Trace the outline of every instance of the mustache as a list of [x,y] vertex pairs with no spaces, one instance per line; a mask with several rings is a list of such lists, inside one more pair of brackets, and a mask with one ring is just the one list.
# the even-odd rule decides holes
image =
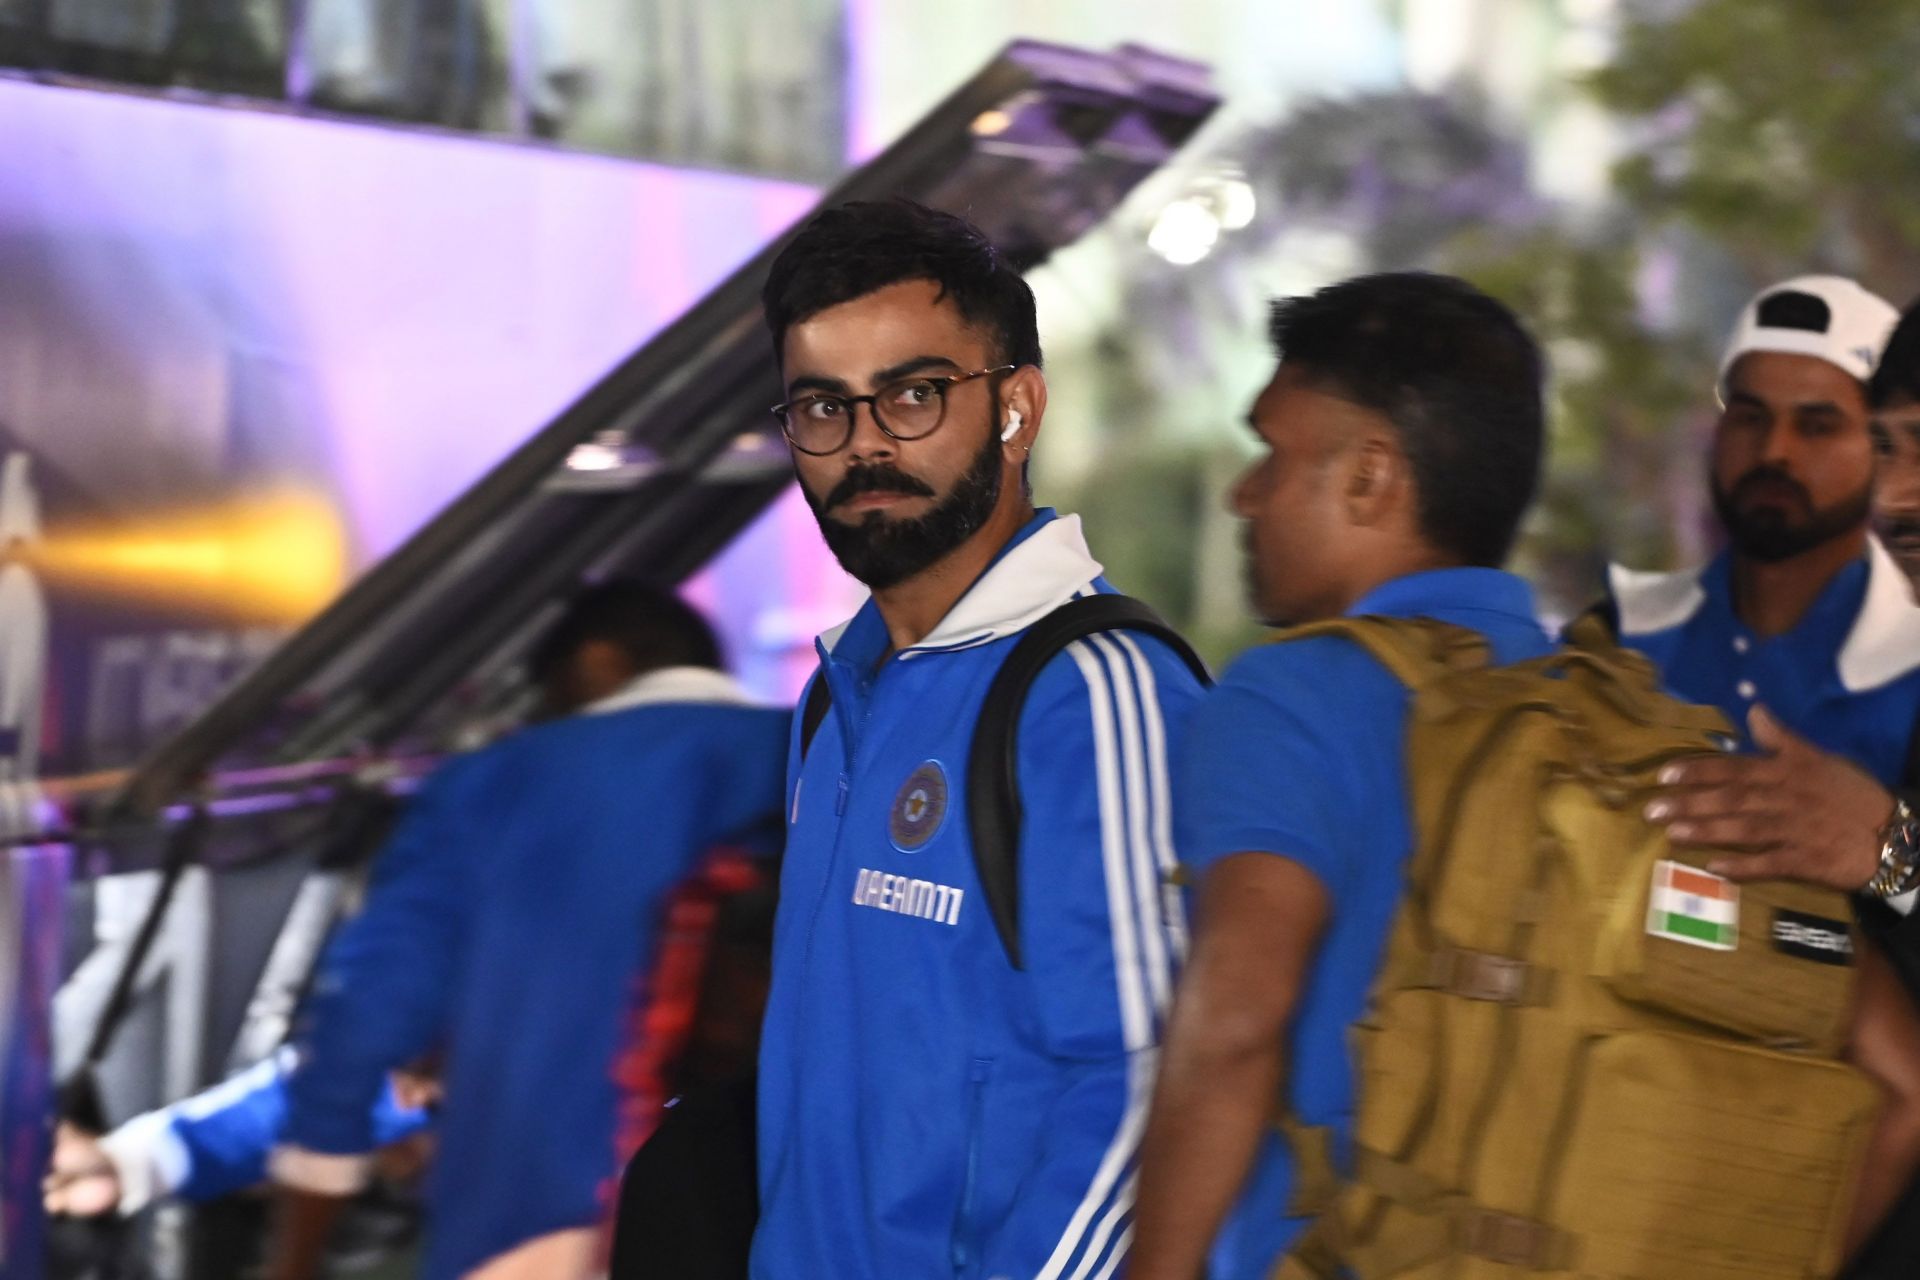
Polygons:
[[877,463],[850,469],[840,482],[830,491],[822,503],[822,510],[830,510],[862,494],[872,492],[896,493],[908,496],[934,497],[935,493],[930,485],[889,464]]
[[1728,498],[1736,503],[1754,489],[1767,485],[1779,486],[1788,489],[1802,502],[1810,506],[1813,500],[1805,486],[1777,467],[1762,463],[1748,471],[1735,483]]
[[1879,522],[1879,530],[1884,540],[1892,542],[1920,541],[1920,517],[1883,517]]

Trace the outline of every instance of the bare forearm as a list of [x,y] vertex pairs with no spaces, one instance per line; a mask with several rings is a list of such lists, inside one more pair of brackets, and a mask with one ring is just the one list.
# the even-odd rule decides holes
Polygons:
[[1910,1100],[1890,1098],[1870,1140],[1861,1179],[1855,1196],[1845,1238],[1845,1255],[1852,1258],[1862,1249],[1898,1201],[1920,1168],[1920,1107]]
[[1889,959],[1879,946],[1869,942],[1856,951],[1857,975],[1856,1002],[1848,1058],[1875,1081],[1882,1091],[1883,1107],[1870,1140],[1846,1235],[1847,1254],[1854,1255],[1867,1241],[1907,1188],[1920,1161],[1920,1024],[1910,996]]
[[1294,1007],[1330,911],[1326,892],[1314,872],[1286,858],[1251,850],[1222,859],[1206,872],[1201,888],[1194,945],[1163,1043],[1161,1073],[1145,1136],[1134,1248],[1127,1275],[1133,1280],[1199,1280],[1213,1238],[1231,1208],[1272,1125],[1284,1075],[1285,1041]]
[[333,1226],[345,1202],[343,1198],[282,1187],[275,1196],[273,1234],[267,1280],[313,1280],[319,1273]]
[[1163,1067],[1145,1140],[1134,1246],[1128,1273],[1132,1280],[1196,1280],[1203,1275],[1207,1250],[1244,1183],[1264,1136],[1270,1132],[1285,1063],[1279,1034],[1255,1047],[1233,1048],[1199,1043],[1204,1033],[1187,1033],[1177,1016],[1163,1054]]

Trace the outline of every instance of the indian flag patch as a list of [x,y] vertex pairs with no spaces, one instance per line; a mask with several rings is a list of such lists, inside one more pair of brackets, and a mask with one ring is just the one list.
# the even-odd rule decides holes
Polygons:
[[1646,931],[1653,936],[1728,952],[1737,948],[1739,922],[1739,887],[1730,881],[1670,860],[1659,861],[1654,866]]

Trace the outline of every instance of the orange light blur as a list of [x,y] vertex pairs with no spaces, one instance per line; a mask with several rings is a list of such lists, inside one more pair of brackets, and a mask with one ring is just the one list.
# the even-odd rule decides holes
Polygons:
[[285,492],[240,499],[216,508],[143,517],[116,527],[55,528],[25,552],[25,559],[51,581],[60,581],[101,593],[213,611],[243,618],[290,622],[306,619],[332,600],[345,584],[348,568],[346,543],[339,519],[329,503],[313,495]]

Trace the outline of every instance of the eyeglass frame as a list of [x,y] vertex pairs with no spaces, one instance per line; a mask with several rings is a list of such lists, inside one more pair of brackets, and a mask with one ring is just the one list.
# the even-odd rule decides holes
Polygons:
[[[769,410],[780,424],[782,435],[795,450],[813,457],[829,457],[842,451],[850,444],[855,428],[854,406],[865,402],[875,426],[890,439],[903,442],[925,439],[936,433],[945,422],[946,395],[952,387],[984,377],[1018,371],[1021,365],[1010,363],[956,375],[917,376],[898,379],[870,394],[857,396],[815,393],[775,405]],[[889,426],[877,405],[878,398],[894,389],[922,382],[936,385],[942,406],[940,418],[926,431],[916,435],[903,435]],[[794,438],[788,422],[788,413],[795,406],[811,400],[829,400],[841,403],[846,413],[846,423],[843,439],[831,449],[818,452],[802,446]]]

